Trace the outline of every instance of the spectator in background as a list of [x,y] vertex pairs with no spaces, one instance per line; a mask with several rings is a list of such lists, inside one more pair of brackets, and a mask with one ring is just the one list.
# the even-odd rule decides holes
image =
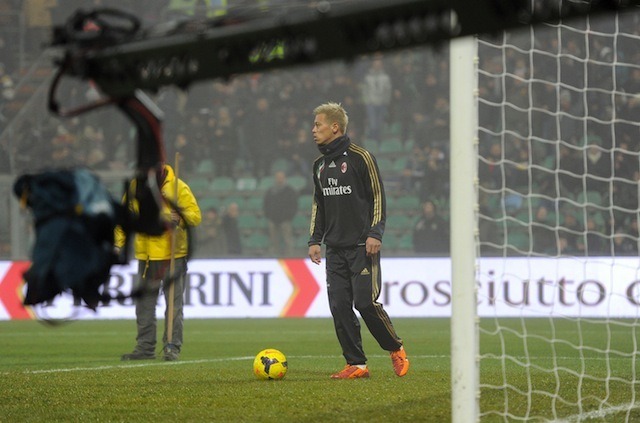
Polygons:
[[632,237],[632,236],[626,233],[625,229],[622,228],[617,230],[613,235],[613,249],[612,253],[616,256],[636,256],[638,252],[637,245],[636,241]]
[[[612,183],[612,203],[618,205],[622,209],[629,209],[634,215],[639,203],[639,197],[637,188],[640,183],[640,170],[638,161],[636,156],[631,148],[631,144],[626,142],[620,142],[617,147],[619,150],[615,153],[614,168],[614,177]],[[629,212],[620,210],[613,213],[616,215],[624,215]]]
[[239,207],[237,203],[234,202],[229,204],[222,218],[222,226],[224,234],[226,247],[226,253],[232,255],[242,255],[242,242],[238,223],[239,213]]
[[172,143],[168,145],[168,157],[175,157],[176,153],[179,153],[181,157],[181,165],[186,169],[192,169],[196,167],[194,160],[194,156],[198,155],[193,151],[194,149],[191,140],[185,131],[179,131]]
[[558,254],[558,244],[556,232],[557,223],[555,222],[555,218],[549,211],[546,205],[541,205],[535,210],[535,214],[531,228],[531,234],[533,241],[533,251],[540,254],[548,254],[554,256]]
[[388,115],[388,110],[391,99],[392,91],[392,86],[390,77],[385,71],[383,62],[381,56],[376,56],[372,61],[371,66],[362,83],[362,96],[366,111],[367,123],[367,130],[366,135],[368,138],[380,142]]
[[264,197],[263,206],[264,214],[268,222],[268,226],[271,245],[275,252],[280,256],[288,256],[293,254],[293,232],[292,221],[297,212],[298,193],[288,184],[284,171],[277,171],[274,175],[274,184],[266,193]]
[[298,115],[295,111],[291,110],[287,113],[285,113],[284,122],[284,126],[279,133],[276,141],[274,157],[284,157],[288,158],[292,155],[293,149],[297,139],[297,131],[302,126],[299,121]]
[[[18,61],[18,54],[15,50],[14,46],[8,41],[9,37],[5,34],[0,33],[0,56],[1,60],[0,65],[0,76],[6,72],[6,74],[10,75],[16,70]],[[5,25],[2,21],[11,18],[7,16],[3,19],[1,18],[2,14],[0,12],[0,28]]]
[[586,142],[589,142],[587,149],[585,162],[586,166],[585,173],[587,174],[586,181],[586,190],[598,192],[602,194],[608,193],[609,187],[609,181],[612,176],[612,154],[610,150],[605,150],[601,145],[602,141],[598,136],[593,136]]
[[401,176],[401,189],[408,194],[414,194],[419,193],[420,185],[424,178],[428,160],[425,150],[416,145],[412,149],[412,154],[407,158],[407,162]]
[[26,18],[27,29],[28,39],[27,37],[28,49],[31,51],[40,53],[45,43],[49,42],[50,32],[53,23],[52,16],[52,10],[58,6],[57,0],[24,0],[23,4],[23,8]]
[[61,167],[69,167],[77,164],[77,158],[76,154],[79,152],[77,138],[75,134],[62,124],[59,124],[56,129],[56,133],[52,136],[50,141],[51,153],[48,163],[54,166]]
[[353,137],[357,137],[364,140],[363,134],[365,131],[364,127],[366,123],[366,111],[364,106],[361,101],[359,93],[354,93],[351,95],[343,95],[342,104],[344,108],[350,110],[349,114],[352,121],[349,128],[349,132]]
[[409,134],[407,136],[414,141],[414,145],[422,149],[425,149],[430,146],[432,140],[429,134],[431,129],[431,124],[426,115],[422,110],[418,109],[412,113],[412,120]]
[[586,224],[586,230],[583,236],[578,237],[576,242],[577,246],[577,250],[587,256],[607,255],[612,254],[609,243],[605,238],[607,231],[604,226],[594,214],[587,215]]
[[247,124],[245,127],[245,139],[251,163],[253,175],[258,179],[267,176],[271,171],[271,166],[274,156],[274,147],[277,137],[275,131],[276,125],[274,125],[275,118],[274,113],[270,108],[269,100],[264,96],[257,99],[254,107],[247,118]]
[[85,148],[83,162],[89,167],[93,169],[100,169],[102,170],[107,168],[106,155],[105,150],[106,150],[104,134],[103,130],[99,128],[95,128],[90,125],[86,125],[83,129],[80,141],[81,147]]
[[569,197],[577,195],[582,189],[582,176],[584,173],[584,160],[580,151],[561,144],[559,147],[559,153],[556,167],[565,171],[559,173],[557,177],[559,184],[559,195],[565,197]]
[[[3,106],[1,106],[4,102],[8,102],[12,100],[15,96],[15,92],[14,81],[10,74],[6,72],[4,64],[0,61],[0,113]],[[0,114],[0,121],[5,119]]]
[[310,171],[310,163],[317,154],[308,141],[308,129],[304,128],[299,128],[297,131],[296,138],[292,146],[291,153],[291,161],[292,173],[300,175],[307,175]]
[[557,239],[557,251],[559,256],[576,255],[578,252],[574,247],[569,238],[563,235],[559,235]]
[[448,96],[444,94],[436,96],[434,109],[429,116],[430,128],[428,135],[427,135],[431,141],[431,143],[435,143],[441,145],[446,143],[449,139],[449,124],[450,106]]
[[228,108],[224,107],[220,107],[217,114],[217,118],[209,118],[209,128],[213,130],[213,155],[216,165],[216,176],[231,176],[233,172],[238,155],[238,139],[235,126]]
[[0,174],[9,174],[11,171],[10,149],[5,145],[0,143]]
[[397,69],[397,74],[394,80],[400,82],[399,86],[393,90],[392,115],[392,120],[400,125],[400,137],[403,143],[407,141],[410,137],[413,117],[414,117],[410,111],[415,110],[420,103],[421,98],[424,94],[419,90],[418,75],[414,69],[412,59],[406,59],[405,62],[396,65]]
[[449,194],[449,164],[446,153],[439,148],[435,147],[428,149],[428,155],[426,163],[426,167],[420,187],[419,199],[423,201],[430,198],[437,197],[447,197]]
[[565,210],[562,214],[562,219],[563,223],[561,227],[558,228],[558,236],[564,240],[561,248],[559,252],[563,252],[566,254],[574,254],[579,252],[578,247],[578,238],[582,236],[583,228],[577,217],[575,212],[570,210]]
[[0,258],[7,259],[11,257],[12,253],[12,246],[10,241],[8,241],[0,240]]
[[504,179],[504,172],[502,163],[503,159],[502,154],[502,145],[498,142],[493,142],[488,149],[489,150],[482,153],[482,158],[479,162],[479,168],[478,172],[480,181],[482,186],[489,189],[500,189],[503,187]]
[[414,226],[412,237],[413,241],[414,252],[418,253],[437,254],[449,254],[449,225],[437,212],[437,207],[433,201],[427,200],[422,205],[422,213]]
[[213,206],[206,209],[203,214],[202,223],[198,232],[198,240],[197,247],[194,252],[194,257],[199,258],[209,258],[218,257],[225,254],[225,243],[222,225],[222,220],[217,208]]
[[175,151],[180,152],[183,161],[181,162],[185,169],[195,169],[202,159],[213,155],[213,144],[210,140],[210,135],[208,125],[208,119],[210,116],[210,110],[206,109],[200,109],[189,114],[186,123],[182,128],[182,130],[178,135],[182,135],[181,139],[176,138]]
[[561,139],[571,144],[576,145],[584,138],[581,120],[576,116],[584,116],[584,109],[583,102],[571,97],[576,96],[566,89],[560,91],[558,114],[560,118],[557,123],[557,127],[551,129],[552,133],[559,131]]
[[131,144],[128,138],[122,133],[115,135],[115,138],[111,139],[110,148],[108,152],[110,154],[110,158],[108,165],[109,170],[116,171],[124,171],[122,170],[133,168],[133,160],[135,160],[129,153]]

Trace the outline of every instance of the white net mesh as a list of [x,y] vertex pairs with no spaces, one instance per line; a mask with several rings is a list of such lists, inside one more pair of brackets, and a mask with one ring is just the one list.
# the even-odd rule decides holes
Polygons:
[[640,421],[640,405],[636,405],[640,276],[638,227],[640,167],[640,12],[635,12],[534,27],[478,41],[479,71],[479,252],[479,279],[481,417],[485,421]]

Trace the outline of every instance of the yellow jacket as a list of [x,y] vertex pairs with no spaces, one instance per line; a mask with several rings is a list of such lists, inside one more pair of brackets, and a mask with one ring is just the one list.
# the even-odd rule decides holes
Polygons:
[[[183,218],[177,228],[176,239],[175,258],[185,257],[188,252],[187,234],[184,229],[185,225],[196,226],[201,223],[201,211],[191,190],[185,182],[178,179],[177,189],[178,189],[177,203]],[[172,238],[171,231],[167,231],[159,236],[151,236],[139,233],[135,234],[134,250],[135,258],[139,260],[169,260],[171,256],[171,246]],[[175,191],[176,187],[176,180],[174,171],[169,165],[165,165],[167,174],[161,188],[162,196],[176,203]],[[126,235],[119,225],[115,230],[115,246],[119,248],[124,246]],[[168,222],[170,220],[171,210],[167,204],[163,204],[161,213]],[[129,208],[134,213],[138,213],[139,208],[137,201],[133,200]],[[135,179],[131,184],[131,192],[135,192]]]

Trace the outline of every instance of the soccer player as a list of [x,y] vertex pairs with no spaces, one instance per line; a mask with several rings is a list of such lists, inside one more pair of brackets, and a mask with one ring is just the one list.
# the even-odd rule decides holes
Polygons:
[[[201,221],[201,212],[194,195],[187,184],[179,178],[176,182],[176,176],[172,168],[165,164],[158,182],[162,195],[178,205],[180,215],[165,204],[161,212],[174,223],[176,233],[174,238],[170,230],[158,236],[153,236],[137,233],[135,237],[134,251],[138,264],[138,284],[142,288],[140,296],[135,299],[137,328],[136,346],[132,352],[121,356],[122,361],[135,360],[155,359],[156,333],[156,307],[160,288],[162,284],[166,304],[173,300],[173,325],[171,337],[167,334],[169,306],[165,311],[165,325],[163,337],[163,360],[168,361],[178,360],[183,340],[183,300],[184,284],[187,271],[187,261],[188,247],[186,226],[197,226]],[[173,248],[174,260],[174,279],[169,282],[174,283],[173,298],[169,296],[168,282],[172,251],[171,240],[175,238],[176,244]],[[115,246],[120,249],[125,243],[125,235],[120,227],[116,227]],[[135,212],[138,204],[134,202],[133,207]],[[171,343],[167,342],[171,338]]]
[[359,321],[354,311],[358,310],[369,330],[382,348],[389,351],[395,373],[399,376],[404,376],[410,366],[401,340],[396,333],[389,317],[381,303],[377,302],[381,286],[380,255],[386,216],[386,200],[383,186],[375,158],[365,149],[352,143],[346,133],[349,116],[340,104],[326,102],[314,110],[313,138],[322,155],[313,164],[314,191],[308,254],[313,263],[320,264],[322,259],[321,244],[326,244],[326,266],[328,298],[336,332],[346,363],[345,369],[330,376],[335,379],[368,378],[367,359],[363,350]]

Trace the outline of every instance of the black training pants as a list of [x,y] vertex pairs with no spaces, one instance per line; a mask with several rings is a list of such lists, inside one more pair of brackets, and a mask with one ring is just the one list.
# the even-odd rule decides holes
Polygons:
[[401,339],[397,336],[390,319],[382,304],[377,302],[381,287],[380,255],[367,257],[364,245],[353,248],[337,248],[327,247],[326,258],[327,288],[330,309],[333,317],[336,333],[347,363],[351,365],[366,364],[366,357],[362,347],[362,341],[359,320],[355,313],[354,308],[358,311],[369,330],[383,350],[390,351],[398,350],[402,344]]

